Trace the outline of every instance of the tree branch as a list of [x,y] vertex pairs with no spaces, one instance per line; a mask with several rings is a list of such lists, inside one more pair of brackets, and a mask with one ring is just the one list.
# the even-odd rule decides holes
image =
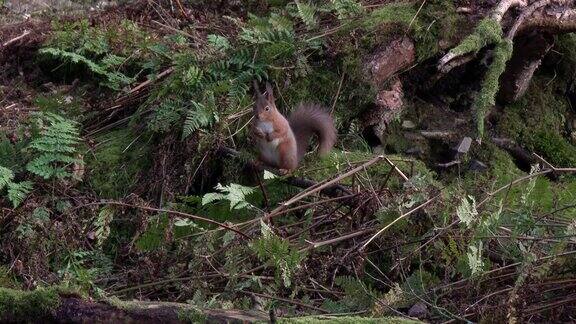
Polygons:
[[[340,197],[350,195],[352,194],[349,189],[339,184],[335,184],[324,188],[320,192],[323,194],[330,197]],[[306,189],[317,185],[318,183],[312,180],[304,178],[291,176],[293,177],[288,177],[285,181],[289,184],[301,188]],[[241,155],[238,151],[227,147],[220,146],[217,151],[219,154],[226,155],[237,158]],[[279,176],[278,170],[266,168],[250,161],[244,164],[249,167],[260,171],[267,170]]]

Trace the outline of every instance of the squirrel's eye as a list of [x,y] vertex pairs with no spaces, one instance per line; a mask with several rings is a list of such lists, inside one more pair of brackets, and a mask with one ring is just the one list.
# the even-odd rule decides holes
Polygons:
[[270,107],[269,106],[265,106],[265,110],[268,111],[270,110]]

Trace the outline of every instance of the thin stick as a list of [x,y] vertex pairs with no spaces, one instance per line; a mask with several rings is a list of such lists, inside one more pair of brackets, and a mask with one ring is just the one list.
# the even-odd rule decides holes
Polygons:
[[144,87],[150,84],[151,82],[159,80],[170,74],[174,71],[174,67],[170,67],[157,75],[155,78],[146,80],[146,81],[135,87],[128,92],[129,95],[138,91]]
[[282,204],[279,208],[285,207],[290,205],[304,198],[322,190],[323,189],[332,185],[354,174],[363,170],[367,167],[378,162],[383,159],[384,159],[384,155],[379,155],[371,160],[339,176],[332,180],[326,182],[319,186],[317,186],[311,190],[307,190],[301,194],[293,198]]
[[389,228],[396,223],[401,220],[426,206],[440,196],[440,194],[439,194],[416,207],[400,216],[380,230],[367,241],[359,250],[363,250],[376,238]]
[[532,15],[538,8],[548,5],[550,2],[550,0],[542,0],[532,4],[523,11],[515,22],[514,24],[509,31],[506,37],[506,39],[512,41],[515,36],[518,29],[522,24],[528,16]]
[[357,194],[352,194],[346,196],[331,198],[314,202],[287,209],[279,211],[274,214],[270,214],[268,217],[270,218],[284,214],[298,210],[313,207],[317,205],[323,204],[340,200],[343,200],[351,198],[357,196]]
[[375,231],[375,228],[368,228],[370,229],[366,229],[358,231],[345,235],[335,238],[319,242],[315,242],[307,241],[310,245],[302,250],[303,251],[314,249],[327,245],[329,245],[340,242]]
[[246,239],[251,239],[250,236],[240,231],[222,223],[213,220],[190,214],[182,212],[171,210],[142,206],[119,202],[117,201],[103,201],[99,202],[94,202],[82,205],[75,208],[72,210],[76,210],[82,208],[93,205],[113,205],[134,208],[150,211],[157,212],[164,212],[168,214],[176,215],[184,218],[188,218],[197,220],[202,221],[216,225],[223,228],[234,232],[240,235]]
[[182,15],[188,20],[190,20],[189,16],[187,15],[183,6],[180,0],[176,0],[178,6],[180,10]]
[[340,80],[334,100],[331,108],[330,113],[332,115],[334,111],[338,98],[339,98],[345,75],[345,73],[342,73],[342,76]]
[[399,174],[405,181],[409,181],[409,178],[393,163],[389,158],[385,157],[385,161],[393,168],[395,172]]
[[25,30],[22,35],[21,35],[10,40],[9,40],[3,44],[3,47],[6,47],[26,37],[30,34],[31,34],[31,31],[27,30]]

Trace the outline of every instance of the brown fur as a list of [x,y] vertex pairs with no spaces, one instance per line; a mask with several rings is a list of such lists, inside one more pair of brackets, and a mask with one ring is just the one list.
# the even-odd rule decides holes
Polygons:
[[318,105],[308,104],[301,104],[287,119],[278,111],[270,84],[266,85],[267,92],[265,96],[261,94],[255,82],[256,102],[253,110],[254,116],[254,121],[252,125],[253,132],[256,137],[256,143],[260,153],[260,160],[271,166],[286,170],[295,170],[307,150],[311,136],[315,134],[319,137],[320,147],[318,152],[322,155],[327,154],[335,144],[337,135],[332,118],[328,112]]

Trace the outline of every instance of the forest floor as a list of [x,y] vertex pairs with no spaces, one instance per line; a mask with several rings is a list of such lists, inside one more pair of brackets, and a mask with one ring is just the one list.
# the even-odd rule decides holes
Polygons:
[[[121,3],[66,1],[29,7],[0,1],[0,319],[4,321],[47,320],[79,322],[83,320],[155,321],[248,320],[371,322],[568,322],[576,320],[576,44],[575,33],[542,37],[551,42],[524,94],[510,101],[492,93],[493,103],[483,112],[480,99],[491,86],[487,80],[498,60],[501,43],[487,44],[445,73],[438,63],[483,22],[499,1],[436,0],[420,1],[363,0],[303,1],[137,1]],[[279,107],[285,113],[302,101],[318,102],[331,111],[340,137],[328,157],[308,154],[296,172],[286,177],[254,165],[255,149],[247,134],[253,102],[252,80],[272,82]],[[503,27],[512,24],[519,13],[513,10],[502,18]],[[515,38],[510,67],[524,38]]]

